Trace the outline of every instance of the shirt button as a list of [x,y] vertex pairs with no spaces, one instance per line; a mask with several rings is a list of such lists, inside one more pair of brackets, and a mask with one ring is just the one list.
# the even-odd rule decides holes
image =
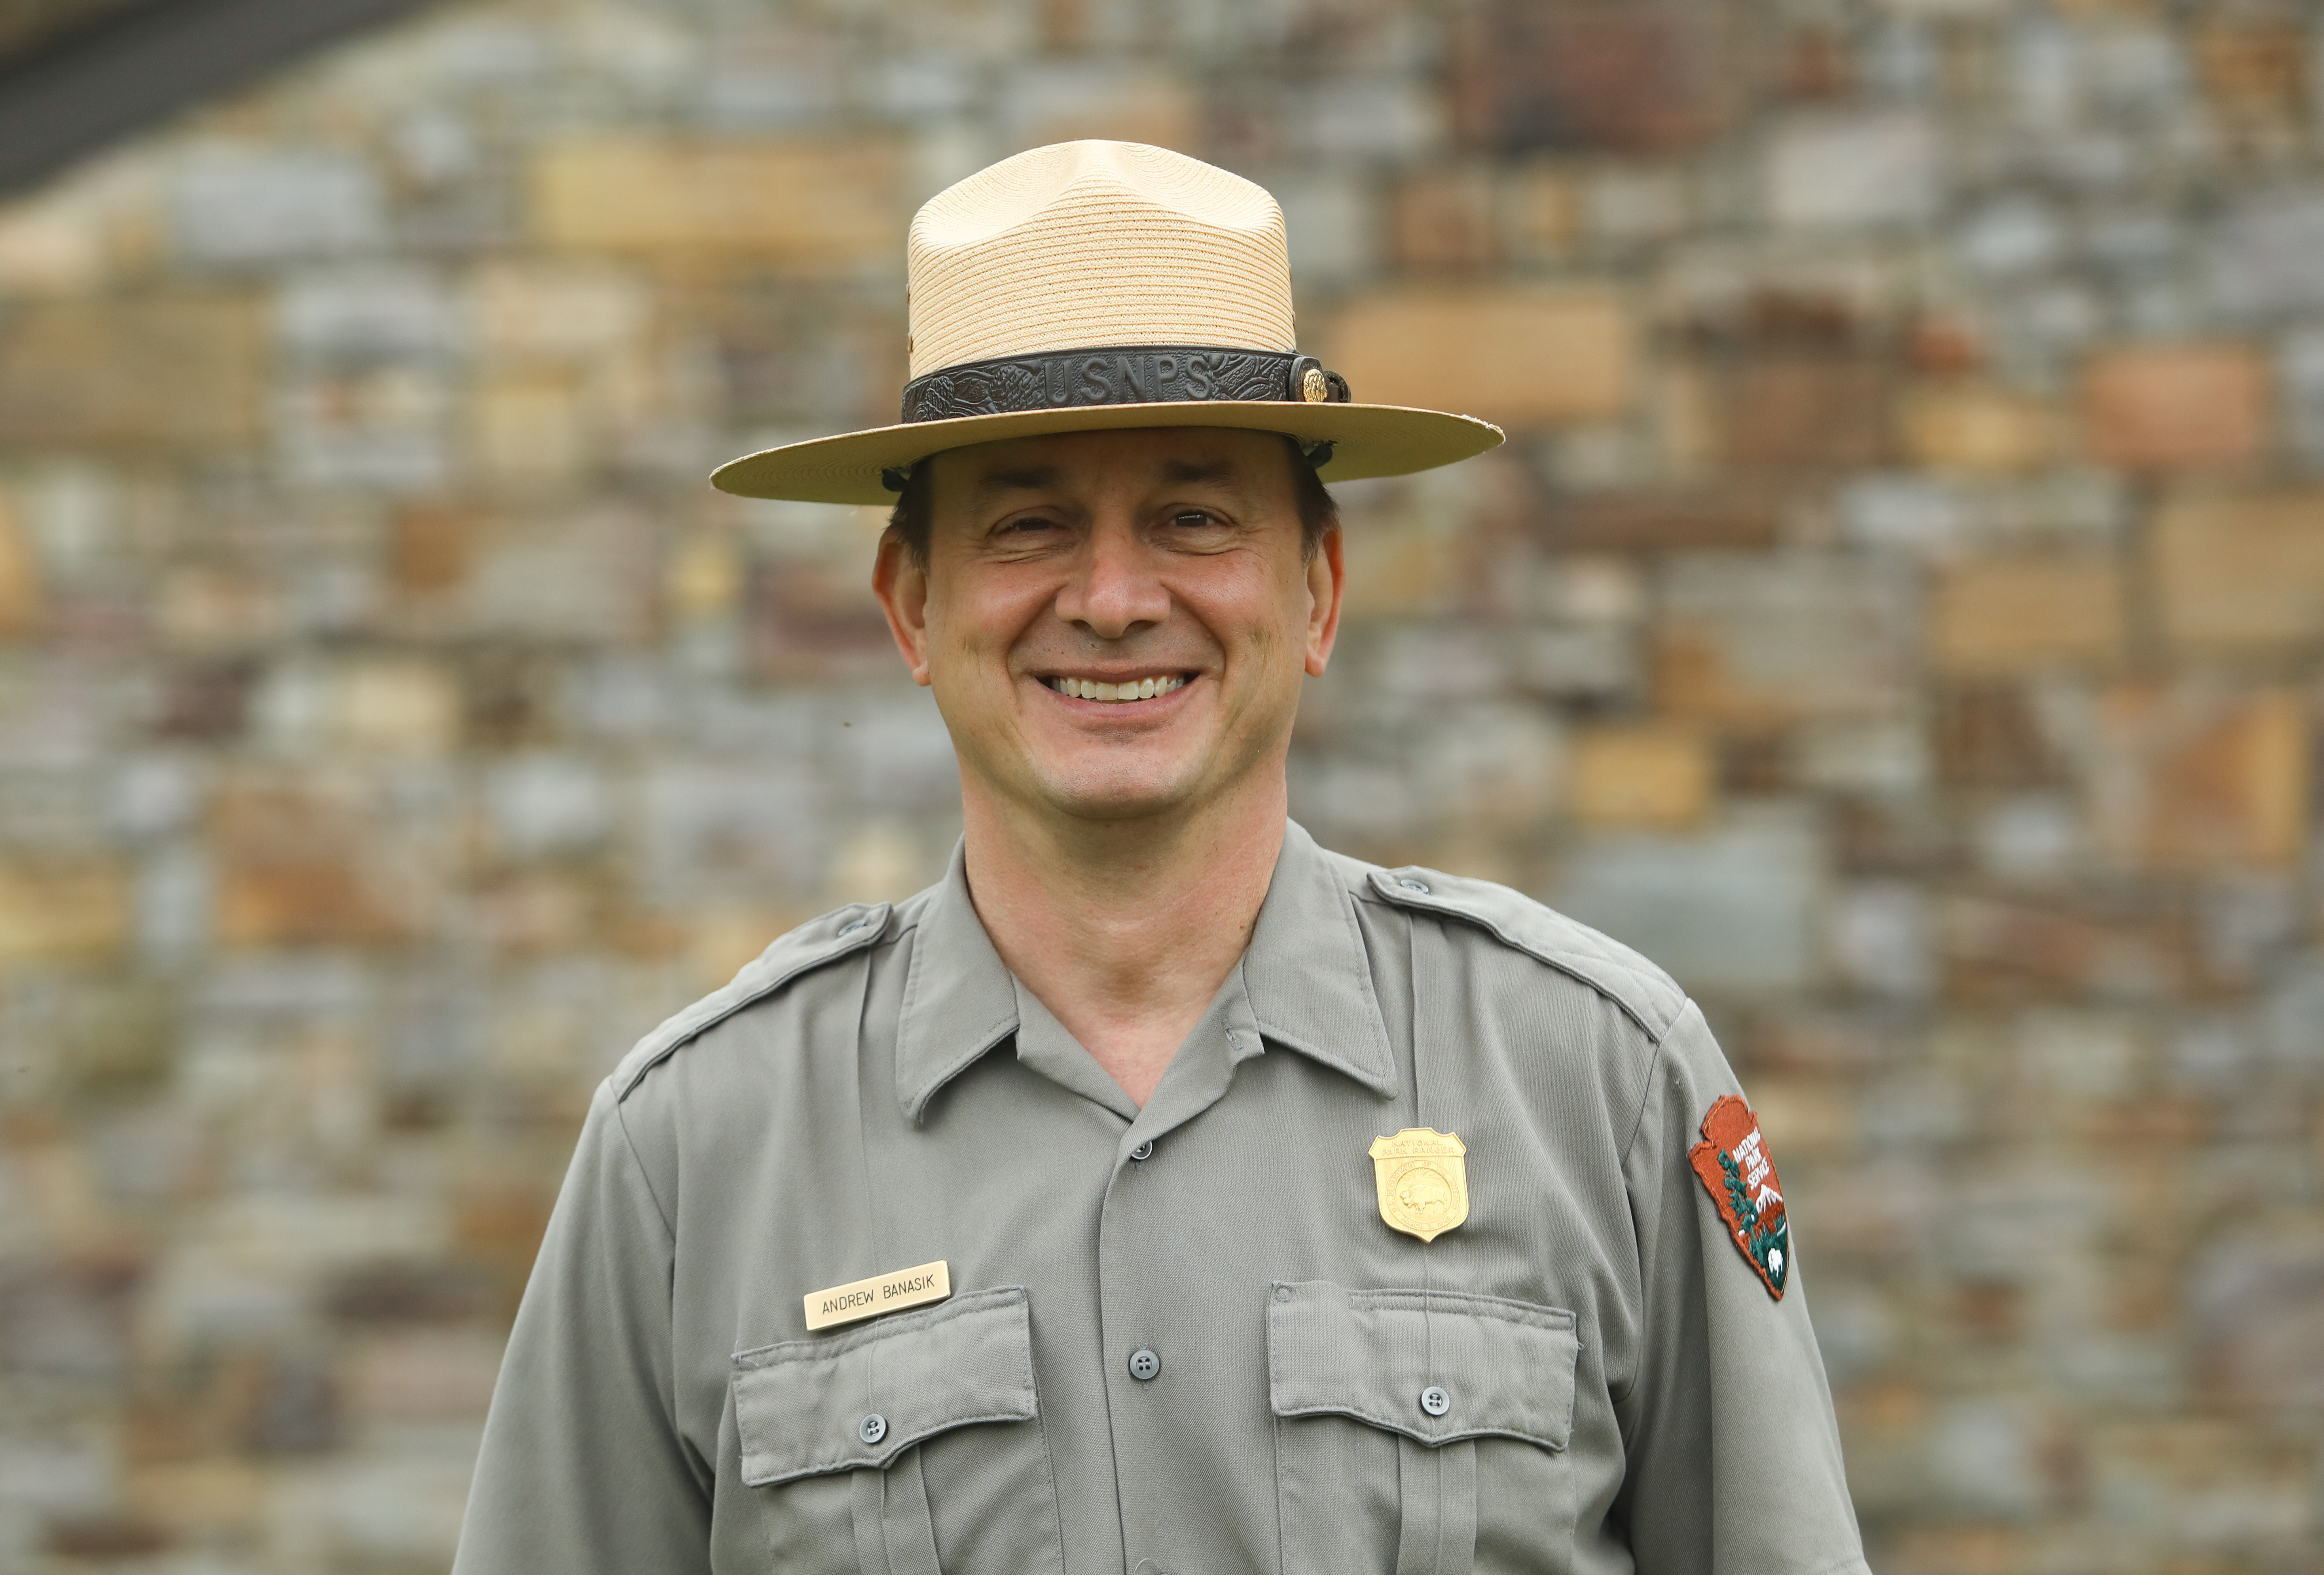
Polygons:
[[1161,1361],[1157,1354],[1149,1348],[1141,1348],[1131,1355],[1128,1364],[1130,1374],[1139,1382],[1149,1382],[1158,1376],[1161,1369]]
[[1399,881],[1399,885],[1405,889],[1425,894],[1430,893],[1431,889],[1426,884],[1416,879],[1404,878]]
[[1151,1140],[1144,1140],[1138,1144],[1130,1151],[1129,1158],[1136,1162],[1142,1162],[1150,1158],[1154,1152],[1155,1145]]
[[878,1413],[866,1414],[859,1425],[859,1436],[864,1444],[877,1444],[883,1438],[888,1428],[888,1424],[884,1417]]
[[1441,1386],[1432,1385],[1423,1389],[1419,1397],[1420,1407],[1430,1417],[1443,1417],[1451,1408],[1451,1398],[1448,1392]]

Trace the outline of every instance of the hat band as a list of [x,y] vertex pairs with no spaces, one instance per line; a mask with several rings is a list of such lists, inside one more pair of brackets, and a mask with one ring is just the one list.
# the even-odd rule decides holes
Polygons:
[[973,361],[947,366],[908,382],[903,391],[901,420],[908,423],[1053,409],[1182,401],[1270,401],[1300,403],[1351,401],[1347,380],[1324,369],[1314,357],[1299,354],[1195,346],[1133,346],[1088,348]]

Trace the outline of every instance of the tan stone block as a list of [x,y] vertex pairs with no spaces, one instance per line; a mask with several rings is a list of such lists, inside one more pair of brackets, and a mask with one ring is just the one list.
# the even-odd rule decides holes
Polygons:
[[1878,464],[1887,459],[1892,444],[1892,370],[1884,358],[1862,354],[1784,347],[1757,349],[1738,360],[1709,369],[1702,380],[1709,414],[1708,459],[1733,467],[1760,472],[1825,471]]
[[267,1473],[255,1462],[226,1458],[208,1458],[141,1466],[128,1474],[124,1486],[128,1501],[176,1539],[200,1539],[248,1536],[259,1526],[267,1505]]
[[696,140],[595,135],[551,144],[537,156],[530,172],[531,228],[548,245],[576,249],[656,254],[747,255],[815,269],[900,261],[905,221],[899,145],[889,140]]
[[1520,166],[1504,178],[1499,207],[1506,249],[1517,261],[1537,261],[1561,256],[1570,249],[1581,228],[1582,184],[1574,171],[1562,163],[1537,162]]
[[40,621],[44,600],[40,566],[23,528],[21,515],[7,493],[0,490],[0,639],[16,638],[31,631]]
[[0,963],[44,962],[102,958],[118,951],[126,939],[132,913],[125,872],[111,863],[21,861],[0,865]]
[[1093,78],[1083,91],[1062,91],[1039,107],[1023,126],[1022,140],[1027,147],[1082,139],[1104,139],[1137,142],[1184,151],[1197,151],[1203,130],[1201,105],[1188,85],[1176,77],[1142,73],[1125,78],[1104,75]]
[[1676,829],[1698,824],[1710,808],[1715,790],[1715,764],[1709,740],[1695,728],[1651,723],[1585,727],[1572,735],[1568,772],[1567,806],[1574,820],[1591,826]]
[[482,887],[473,894],[474,931],[490,950],[529,957],[567,951],[587,945],[597,931],[606,906],[590,883],[561,870],[524,873]]
[[134,159],[90,163],[0,208],[0,294],[16,297],[87,295],[152,263],[161,246],[161,229],[152,162]]
[[2102,756],[2094,789],[2102,838],[2116,857],[2140,867],[2201,874],[2226,867],[2283,868],[2295,865],[2306,848],[2310,778],[2309,705],[2299,690],[2271,687],[2236,694],[2188,684],[2172,690],[2131,685],[2107,694],[2100,709]]
[[158,588],[154,607],[155,627],[171,645],[191,651],[229,651],[260,646],[277,637],[284,624],[284,606],[279,588],[262,579],[207,565],[192,565],[171,572]]
[[2125,585],[2122,569],[2113,558],[2095,552],[1967,561],[1946,570],[1938,579],[1932,607],[1932,643],[1937,666],[1954,676],[1989,676],[2108,662],[2121,654],[2125,635]]
[[1414,287],[1384,292],[1353,301],[1333,325],[1330,364],[1349,378],[1357,400],[1469,412],[1516,428],[1550,426],[1615,417],[1628,409],[1638,369],[1635,327],[1621,299],[1606,291],[1512,286],[1468,290]]
[[1907,617],[1910,605],[1899,582],[1877,567],[1832,557],[1731,553],[1679,559],[1665,575],[1652,649],[1654,694],[1664,714],[1730,731],[1762,732],[1808,718],[1838,718],[1893,714],[1912,692],[1916,645]]
[[1824,1157],[1847,1153],[1855,1148],[1858,1132],[1855,1105],[1849,1090],[1834,1087],[1829,1079],[1802,1075],[1755,1077],[1751,1089],[1751,1105],[1761,1124],[1770,1149],[1779,1156],[1779,1165],[1797,1157]]
[[2173,645],[2191,653],[2232,653],[2310,647],[2324,639],[2324,488],[2238,494],[2185,494],[2167,501],[2156,514],[2149,538],[2152,570],[2164,632]]
[[383,657],[351,662],[337,674],[328,731],[337,743],[357,751],[419,757],[443,754],[456,745],[461,729],[463,708],[460,688],[452,674],[438,663],[420,658]]
[[1342,615],[1350,620],[1424,616],[1443,611],[1450,602],[1462,560],[1456,542],[1406,514],[1383,521],[1378,530],[1350,531],[1343,541],[1346,578]]
[[2089,448],[2095,458],[2137,471],[2167,471],[2231,467],[2251,461],[2265,449],[2273,423],[2273,396],[2265,365],[2253,347],[2238,343],[2183,343],[2121,347],[2095,356],[2085,369],[2082,394]]
[[488,474],[502,481],[547,487],[570,479],[582,471],[588,451],[581,400],[570,379],[552,372],[494,377],[476,392],[469,425],[476,460]]
[[259,434],[264,346],[253,304],[232,298],[180,298],[52,304],[34,307],[0,325],[0,442],[14,447],[157,447],[180,449],[248,447]]
[[681,542],[671,554],[664,572],[664,598],[672,614],[687,621],[714,620],[729,615],[740,602],[746,579],[745,566],[733,537],[724,533],[697,532]]
[[654,300],[646,283],[617,263],[576,261],[550,264],[502,261],[480,270],[469,299],[479,339],[486,354],[494,359],[586,361],[621,351],[641,337],[651,319]]
[[1899,415],[1900,433],[1907,458],[1922,465],[1977,474],[2012,474],[2034,468],[2056,459],[2061,448],[2061,418],[2055,408],[2045,401],[2011,391],[1980,384],[1941,384],[1912,390],[1902,402]]
[[1490,170],[1470,164],[1452,169],[1431,169],[1413,172],[1399,182],[1394,195],[1389,225],[1394,256],[1401,266],[1417,271],[1476,272],[1491,266],[1497,258],[1496,195]]

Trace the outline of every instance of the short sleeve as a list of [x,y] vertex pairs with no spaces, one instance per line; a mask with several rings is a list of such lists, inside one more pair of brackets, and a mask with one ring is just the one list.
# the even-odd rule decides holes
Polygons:
[[455,1575],[697,1575],[707,1568],[712,1473],[680,1436],[673,1413],[671,1295],[675,1241],[622,1126],[621,1107],[609,1083],[597,1091],[522,1300],[493,1396],[455,1565]]
[[1715,1102],[1742,1091],[1697,1008],[1690,1004],[1665,1037],[1624,1168],[1640,1245],[1643,1326],[1639,1364],[1632,1386],[1617,1403],[1628,1462],[1616,1515],[1627,1523],[1639,1575],[1824,1575],[1865,1570],[1831,1397],[1809,1315],[1794,1237],[1785,1241],[1778,1297],[1738,1243],[1690,1158]]

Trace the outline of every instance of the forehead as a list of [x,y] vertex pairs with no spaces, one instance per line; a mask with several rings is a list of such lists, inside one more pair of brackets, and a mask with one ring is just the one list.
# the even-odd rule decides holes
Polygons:
[[1129,486],[1212,485],[1265,498],[1278,492],[1286,503],[1293,499],[1286,440],[1275,433],[1217,428],[1145,428],[1061,433],[971,446],[934,456],[934,483],[937,494],[964,501],[1007,493],[1033,491],[1053,496]]

